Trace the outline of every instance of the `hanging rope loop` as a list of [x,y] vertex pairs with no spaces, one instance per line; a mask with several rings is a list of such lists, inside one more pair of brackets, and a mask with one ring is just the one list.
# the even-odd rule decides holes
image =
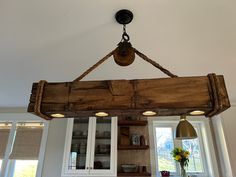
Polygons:
[[114,53],[115,50],[112,51],[96,63],[92,66],[86,70],[86,71],[73,81],[74,82],[80,81],[81,80],[92,71],[100,65],[105,61],[111,57]]
[[[178,77],[178,76],[172,73],[153,60],[149,58],[145,55],[137,50],[138,49],[133,48],[133,49],[138,56],[160,70],[165,74],[171,77],[171,78]],[[92,66],[86,70],[86,71],[73,81],[73,82],[77,82],[81,80],[87,75],[100,65],[108,59],[113,55],[114,55],[116,49],[112,51],[96,63]]]
[[134,47],[135,52],[139,57],[153,65],[153,66],[157,68],[167,75],[171,77],[171,78],[178,77],[178,76],[172,73],[166,69],[164,68],[159,64],[153,60],[147,57],[147,56],[140,52],[136,49]]

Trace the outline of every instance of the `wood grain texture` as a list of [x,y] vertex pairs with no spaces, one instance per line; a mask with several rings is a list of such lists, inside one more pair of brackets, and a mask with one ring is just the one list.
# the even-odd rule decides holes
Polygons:
[[[188,114],[193,110],[201,110],[205,111],[206,115],[210,117],[219,113],[230,107],[230,105],[226,89],[223,76],[218,76],[214,74],[207,75],[209,76],[189,77],[180,77],[170,78],[152,79],[130,80],[118,80],[96,81],[81,81],[77,82],[49,83],[45,84],[42,99],[41,108],[41,112],[49,116],[53,113],[61,113],[65,114],[65,117],[72,117],[93,116],[98,111],[103,111],[107,112],[111,115],[140,115],[143,111],[150,110],[157,111],[159,116],[170,116],[184,114]],[[36,94],[37,92],[37,83],[34,83],[32,89],[30,100],[28,107],[28,112],[34,112]]]
[[130,128],[128,127],[120,127],[120,131],[119,142],[120,145],[128,145],[129,147],[130,143]]
[[[150,172],[150,150],[148,145],[150,144],[149,141],[148,125],[146,126],[130,126],[130,134],[133,135],[131,134],[143,135],[145,138],[147,142],[147,148],[146,145],[144,149],[138,149],[132,148],[128,150],[118,150],[118,172],[121,172],[121,164],[135,164],[139,166],[147,166],[147,171]],[[120,128],[122,128],[121,126]]]

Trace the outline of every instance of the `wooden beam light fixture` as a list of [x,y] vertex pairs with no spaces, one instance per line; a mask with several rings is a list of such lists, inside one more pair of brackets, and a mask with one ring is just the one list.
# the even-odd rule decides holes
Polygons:
[[[134,48],[129,41],[129,36],[126,31],[126,25],[132,21],[133,17],[132,12],[125,10],[121,10],[116,13],[117,22],[123,25],[122,41],[118,45],[118,47],[95,64],[76,79],[70,82],[50,83],[42,80],[37,83],[33,83],[30,99],[28,107],[28,112],[35,114],[45,119],[50,120],[57,117],[63,118],[76,118],[95,115],[99,116],[140,115],[144,114],[163,116],[186,115],[194,115],[199,114],[211,117],[220,113],[230,107],[230,104],[223,76],[214,74],[208,74],[207,76],[179,77],[169,71],[156,62]],[[171,78],[142,79],[132,80],[111,80],[89,81],[81,81],[83,78],[97,67],[112,56],[117,64],[121,66],[131,65],[135,58],[135,55],[148,62]]]

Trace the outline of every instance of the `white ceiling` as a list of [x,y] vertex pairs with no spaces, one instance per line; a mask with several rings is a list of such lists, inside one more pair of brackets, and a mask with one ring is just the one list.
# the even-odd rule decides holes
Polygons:
[[[0,0],[0,107],[27,107],[32,83],[43,79],[49,82],[69,81],[75,79],[85,70],[116,47],[121,38],[122,26],[116,23],[114,16],[117,11],[124,8],[129,9],[134,13],[134,21],[127,26],[127,31],[130,36],[133,46],[179,76],[185,76],[206,75],[213,72],[224,75],[231,102],[236,102],[236,4],[235,0],[147,0],[143,1],[131,0],[96,0],[19,0]],[[133,65],[126,67],[120,67],[111,59],[87,76],[84,80],[124,79],[153,78],[165,77],[160,71],[137,57]]]

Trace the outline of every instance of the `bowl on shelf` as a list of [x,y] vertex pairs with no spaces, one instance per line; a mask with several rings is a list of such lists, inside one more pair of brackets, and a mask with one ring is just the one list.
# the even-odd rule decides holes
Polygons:
[[137,172],[138,168],[138,166],[134,164],[122,164],[121,167],[122,171],[126,173],[132,173]]

